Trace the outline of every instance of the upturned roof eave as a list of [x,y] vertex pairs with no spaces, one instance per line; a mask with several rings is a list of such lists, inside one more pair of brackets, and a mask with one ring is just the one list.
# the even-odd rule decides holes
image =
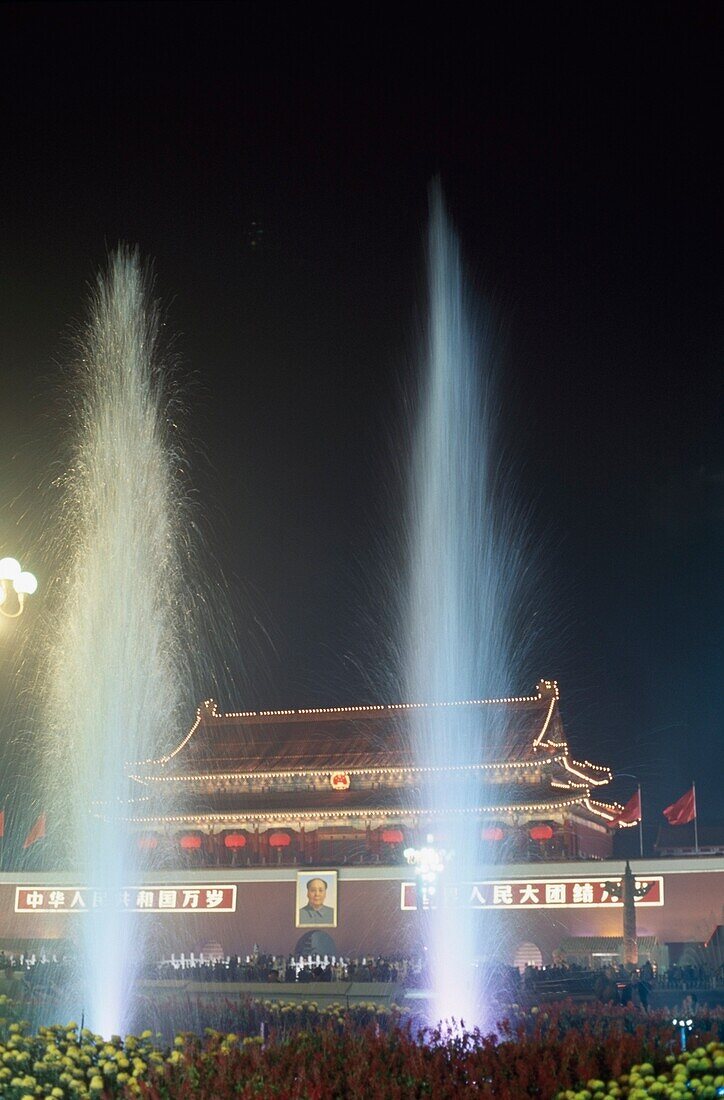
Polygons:
[[340,756],[339,760],[322,764],[311,763],[298,767],[285,766],[248,770],[248,759],[223,761],[224,770],[217,770],[220,762],[209,762],[215,765],[214,770],[200,770],[188,773],[170,772],[165,769],[140,768],[128,774],[140,782],[180,783],[191,784],[218,781],[281,779],[327,778],[336,772],[343,772],[349,775],[371,775],[448,773],[478,771],[529,771],[559,765],[562,769],[567,756],[564,746],[560,746],[557,752],[554,746],[546,754],[536,753],[520,758],[480,763],[440,766],[426,766],[408,761],[402,761],[391,764],[370,764],[350,766],[344,762],[350,757]]
[[190,827],[193,822],[200,826],[228,822],[230,828],[240,821],[257,822],[274,822],[287,821],[291,827],[306,820],[332,820],[382,818],[388,819],[395,818],[432,819],[456,816],[498,817],[516,813],[553,813],[585,806],[586,796],[579,793],[570,798],[555,802],[524,803],[511,805],[504,804],[487,806],[436,808],[432,807],[378,806],[333,809],[327,808],[298,810],[265,810],[225,812],[204,812],[173,814],[127,815],[120,819],[131,824],[149,826],[180,825]]
[[397,718],[418,712],[445,713],[459,709],[465,710],[498,706],[529,709],[543,707],[545,711],[542,728],[536,733],[531,732],[531,748],[537,748],[548,730],[559,698],[557,682],[549,680],[540,680],[535,695],[466,700],[447,703],[413,703],[320,708],[285,709],[262,711],[219,712],[216,702],[208,698],[198,707],[195,720],[188,732],[169,754],[160,758],[129,762],[129,769],[152,766],[165,767],[195,739],[201,730],[230,726],[240,728],[271,724],[322,722],[355,719]]

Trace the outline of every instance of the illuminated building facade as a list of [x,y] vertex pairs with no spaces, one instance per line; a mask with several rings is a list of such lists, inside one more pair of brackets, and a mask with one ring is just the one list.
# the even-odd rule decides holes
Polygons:
[[[373,865],[402,863],[404,848],[416,845],[439,829],[426,786],[429,770],[417,764],[412,745],[411,716],[422,707],[435,711],[434,705],[416,704],[277,711],[220,713],[212,700],[200,707],[192,728],[167,758],[135,764],[131,770],[139,785],[139,799],[129,817],[136,843],[157,866]],[[534,695],[446,704],[446,716],[473,711],[480,728],[480,752],[465,765],[448,769],[453,790],[462,772],[476,772],[476,801],[455,806],[480,836],[483,862],[519,862],[570,859],[604,859],[610,856],[618,806],[601,800],[600,793],[613,777],[607,767],[576,759],[569,750],[561,718],[557,683],[541,680]],[[491,740],[506,747],[497,760],[486,759],[485,745]]]
[[[425,899],[403,851],[425,845],[430,831],[442,845],[445,825],[437,820],[426,797],[426,770],[417,764],[411,747],[414,704],[226,714],[207,701],[187,734],[165,759],[132,765],[139,795],[126,816],[131,839],[145,859],[118,904],[152,923],[157,952],[205,950],[207,944],[221,944],[225,952],[299,952],[310,930],[299,918],[311,877],[328,883],[325,905],[334,906],[334,918],[324,925],[338,952],[348,955],[417,953],[426,940]],[[480,911],[480,947],[493,943],[497,958],[550,963],[564,944],[572,951],[607,952],[622,939],[623,903],[610,886],[621,879],[624,864],[609,857],[621,807],[601,799],[612,773],[604,766],[575,758],[564,735],[557,684],[542,680],[532,696],[455,703],[445,710],[474,712],[480,724],[480,757],[448,771],[450,784],[479,797],[458,806],[482,841],[480,873],[443,902]],[[702,855],[694,858],[633,860],[639,945],[707,941],[724,919],[724,861]],[[31,944],[73,939],[98,893],[73,870],[0,874],[0,936]],[[506,747],[496,760],[486,759],[485,746],[492,739]],[[478,784],[460,783],[460,774],[476,773]],[[490,940],[491,913],[500,935]]]

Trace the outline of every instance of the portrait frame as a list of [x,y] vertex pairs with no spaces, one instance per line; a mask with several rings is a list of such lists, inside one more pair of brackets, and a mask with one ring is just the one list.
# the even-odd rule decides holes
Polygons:
[[[295,927],[304,929],[325,928],[336,928],[338,924],[338,871],[329,869],[298,871],[296,877],[295,908]],[[313,900],[308,891],[308,886],[315,880],[321,880],[326,886],[319,908],[322,912],[321,917],[314,915]],[[325,910],[331,910],[331,914]]]

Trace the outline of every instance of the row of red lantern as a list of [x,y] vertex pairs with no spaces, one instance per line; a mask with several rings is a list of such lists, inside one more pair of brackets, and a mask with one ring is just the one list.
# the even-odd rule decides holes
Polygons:
[[[532,826],[527,832],[531,839],[541,842],[552,839],[554,832],[553,828],[547,824],[539,824]],[[505,830],[499,826],[494,826],[490,827],[485,827],[482,831],[481,836],[484,841],[497,842],[504,840],[507,834]]]
[[[236,849],[246,847],[247,839],[243,833],[227,833],[223,839],[224,846],[229,849]],[[179,846],[185,850],[199,850],[202,846],[202,837],[197,834],[187,834],[180,837]],[[276,848],[290,847],[291,839],[287,832],[274,832],[269,837],[268,842],[271,847]],[[381,840],[387,844],[400,844],[404,842],[403,832],[399,829],[387,829],[382,831]],[[153,834],[139,837],[137,843],[139,848],[143,850],[153,850],[157,848],[159,843],[159,838]]]
[[[180,837],[179,846],[185,850],[199,850],[202,846],[202,837],[196,834],[187,834]],[[248,840],[242,833],[231,833],[224,836],[224,844],[226,848],[231,849],[244,848]],[[157,848],[159,843],[159,838],[153,835],[139,837],[137,843],[140,850],[153,850]],[[281,846],[290,844],[290,840],[287,834],[273,834],[269,841],[272,846]],[[285,837],[280,845],[279,837]]]
[[[531,827],[527,832],[533,841],[543,842],[552,839],[554,832],[549,824],[538,824]],[[489,826],[482,829],[481,837],[485,842],[502,842],[507,834],[501,826]],[[246,847],[247,839],[243,833],[227,833],[222,840],[226,849],[239,849]],[[390,828],[382,831],[380,838],[383,843],[392,845],[404,843],[404,835],[401,829]],[[197,834],[187,834],[180,837],[179,844],[183,850],[199,850],[202,846],[202,838]],[[273,848],[283,848],[291,846],[291,838],[287,832],[274,832],[269,836],[268,843]],[[138,847],[143,850],[153,850],[158,847],[159,839],[155,834],[138,837]]]

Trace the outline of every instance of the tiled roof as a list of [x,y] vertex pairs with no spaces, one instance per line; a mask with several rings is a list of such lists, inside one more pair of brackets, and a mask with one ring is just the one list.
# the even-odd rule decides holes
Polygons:
[[[622,953],[624,941],[622,937],[568,937],[562,940],[558,949],[562,953],[568,955],[601,955]],[[657,947],[658,943],[656,936],[642,936],[637,938],[638,950],[644,954],[650,954]]]
[[132,765],[139,773],[187,775],[342,770],[408,767],[419,763],[412,745],[421,724],[441,735],[450,730],[454,755],[455,731],[462,724],[472,733],[476,748],[464,758],[465,765],[492,761],[516,761],[548,755],[566,746],[554,686],[548,686],[535,695],[507,700],[477,701],[445,705],[335,708],[323,710],[221,714],[211,702],[200,709],[198,719],[191,731],[165,760]]

